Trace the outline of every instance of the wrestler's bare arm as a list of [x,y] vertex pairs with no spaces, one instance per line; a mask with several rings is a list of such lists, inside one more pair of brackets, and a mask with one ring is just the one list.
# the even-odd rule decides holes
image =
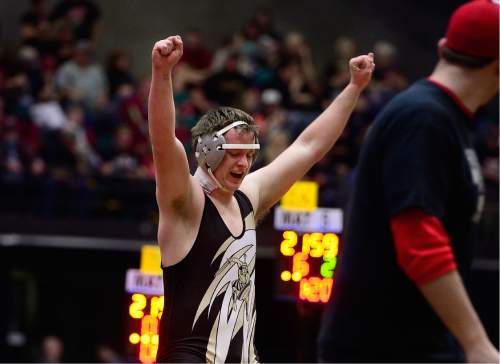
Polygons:
[[182,144],[175,136],[175,110],[172,87],[172,70],[183,54],[183,44],[180,36],[172,36],[155,43],[152,52],[152,76],[148,106],[149,129],[153,153],[156,176],[156,192],[158,205],[161,211],[175,210],[176,205],[182,205],[189,195],[190,179],[188,160]]
[[322,114],[311,123],[287,149],[268,165],[248,175],[243,182],[241,189],[250,197],[258,219],[284,195],[294,182],[303,177],[305,173],[329,151],[341,134],[353,110],[359,96],[370,80],[374,65],[372,54],[357,57],[350,60],[351,80],[348,86],[342,91]]

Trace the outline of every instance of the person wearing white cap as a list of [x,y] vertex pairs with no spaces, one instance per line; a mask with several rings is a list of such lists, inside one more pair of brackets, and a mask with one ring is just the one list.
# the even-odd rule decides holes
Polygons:
[[439,61],[430,77],[419,81],[392,99],[377,117],[363,145],[357,169],[352,198],[345,228],[345,238],[335,278],[335,288],[322,324],[318,349],[320,361],[339,362],[499,362],[498,352],[489,339],[470,301],[462,281],[469,271],[476,232],[484,204],[484,188],[480,168],[470,136],[474,112],[487,103],[498,93],[499,5],[487,0],[475,0],[462,5],[452,14],[446,36],[438,42]]
[[172,69],[182,56],[182,42],[180,36],[172,36],[156,43],[152,52],[152,79],[149,100],[149,124],[156,174],[156,193],[160,214],[158,237],[163,267],[165,306],[160,324],[160,334],[157,362],[258,362],[254,342],[256,315],[255,303],[256,221],[332,147],[342,131],[360,94],[370,80],[374,65],[372,54],[357,57],[350,60],[351,80],[344,90],[320,116],[308,126],[295,142],[270,164],[254,172],[249,172],[259,146],[255,121],[243,111],[229,107],[221,107],[208,111],[192,130],[198,168],[194,176],[189,173],[188,160],[182,145],[175,137],[175,111],[172,94]]

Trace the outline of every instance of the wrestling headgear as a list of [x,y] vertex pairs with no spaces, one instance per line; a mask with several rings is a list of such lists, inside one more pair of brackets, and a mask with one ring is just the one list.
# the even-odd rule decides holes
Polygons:
[[207,170],[215,171],[223,159],[226,149],[260,149],[260,144],[228,144],[224,138],[224,134],[231,129],[240,125],[249,125],[243,121],[236,121],[229,125],[218,131],[198,137],[195,155],[199,166]]

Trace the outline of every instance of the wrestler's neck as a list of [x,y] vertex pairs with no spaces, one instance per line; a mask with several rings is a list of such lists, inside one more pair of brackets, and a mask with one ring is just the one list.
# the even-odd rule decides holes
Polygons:
[[446,61],[441,59],[432,73],[429,78],[441,84],[446,87],[456,95],[460,99],[467,109],[474,113],[482,106],[488,103],[494,95],[498,92],[498,87],[495,92],[495,86],[489,87],[484,86],[492,82],[486,72],[468,69],[451,64]]
[[229,204],[231,203],[234,195],[234,192],[223,189],[218,188],[209,193],[209,196],[213,199],[217,200],[219,202],[224,205]]
[[218,181],[216,179],[213,173],[210,173],[204,169],[198,167],[193,177],[199,182],[205,193],[222,204],[231,203],[234,193],[234,192],[227,189]]

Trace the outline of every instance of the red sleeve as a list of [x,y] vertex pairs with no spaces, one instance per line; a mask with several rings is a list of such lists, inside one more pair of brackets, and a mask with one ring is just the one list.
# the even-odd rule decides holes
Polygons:
[[408,209],[394,216],[391,220],[391,228],[396,250],[398,263],[410,279],[420,286],[430,282],[449,272],[457,269],[449,237],[442,223],[437,217],[428,215],[418,209]]

